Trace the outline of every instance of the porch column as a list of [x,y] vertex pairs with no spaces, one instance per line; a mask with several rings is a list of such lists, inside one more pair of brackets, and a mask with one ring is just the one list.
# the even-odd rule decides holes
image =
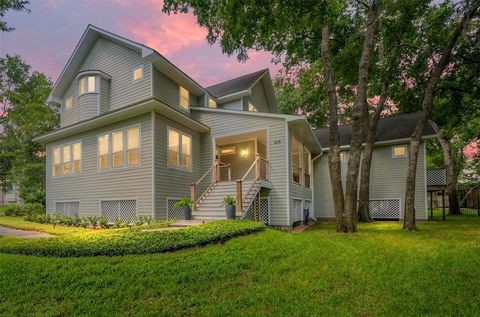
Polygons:
[[260,160],[260,156],[261,158],[260,154],[257,153],[256,155],[255,166],[255,177],[256,179],[260,179],[261,169],[260,162],[261,164]]

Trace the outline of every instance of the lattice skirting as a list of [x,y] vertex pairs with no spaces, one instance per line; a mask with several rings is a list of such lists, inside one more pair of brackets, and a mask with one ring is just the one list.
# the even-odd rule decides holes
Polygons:
[[430,170],[427,170],[427,185],[430,186],[445,186],[446,184],[446,170],[444,169],[434,169]]
[[120,219],[127,223],[132,223],[137,217],[137,200],[103,200],[100,202],[101,206],[101,212],[102,216],[107,218],[108,222],[113,222],[118,219]]
[[245,213],[243,217],[245,219],[251,220],[260,221],[266,224],[269,224],[270,204],[270,200],[267,196],[267,198],[261,198],[260,201],[260,209],[259,213],[255,212],[254,208],[254,204],[256,204],[256,201],[252,202],[252,203],[249,208]]
[[167,219],[170,220],[184,220],[185,218],[182,208],[176,207],[173,206],[181,199],[169,198],[167,198]]
[[55,214],[58,215],[64,215],[73,217],[79,215],[79,212],[80,204],[77,200],[76,202],[55,202]]
[[401,201],[398,197],[397,199],[370,199],[369,204],[370,214],[372,218],[381,219],[397,219],[401,218]]

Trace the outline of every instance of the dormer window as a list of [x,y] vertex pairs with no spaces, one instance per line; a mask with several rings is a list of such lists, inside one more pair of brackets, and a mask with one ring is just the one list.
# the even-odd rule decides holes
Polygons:
[[80,95],[81,95],[89,93],[96,93],[97,91],[97,83],[96,85],[97,77],[95,76],[85,76],[79,79],[79,87]]
[[217,108],[217,104],[216,101],[210,98],[209,97],[209,102],[208,104],[209,108]]
[[142,79],[143,75],[143,69],[141,66],[136,68],[133,71],[133,80],[136,81]]
[[181,85],[180,88],[180,106],[186,110],[189,110],[189,91],[183,87]]
[[258,110],[249,100],[248,105],[248,111],[251,112],[258,112]]
[[73,101],[72,97],[70,97],[66,99],[65,104],[65,109],[71,109],[73,106]]

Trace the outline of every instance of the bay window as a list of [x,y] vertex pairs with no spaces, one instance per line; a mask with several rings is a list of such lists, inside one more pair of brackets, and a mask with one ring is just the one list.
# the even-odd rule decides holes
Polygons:
[[188,135],[174,129],[168,127],[168,165],[171,167],[179,168],[187,170],[191,170],[192,166],[192,138]]
[[96,81],[97,83],[97,77],[95,76],[85,76],[79,79],[79,87],[80,95],[86,94],[89,93],[96,93],[97,91],[97,86]]
[[63,175],[65,176],[79,174],[81,171],[81,142],[76,142],[53,147],[53,176],[59,176]]
[[136,126],[112,131],[98,136],[98,169],[101,170],[120,168],[138,165],[140,164],[140,127]]

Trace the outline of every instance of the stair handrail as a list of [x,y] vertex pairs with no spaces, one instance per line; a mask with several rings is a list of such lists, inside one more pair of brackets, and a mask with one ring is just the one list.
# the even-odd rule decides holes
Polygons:
[[[222,163],[217,160],[215,160],[215,162],[201,177],[197,182],[191,184],[190,187],[190,193],[191,199],[193,202],[192,208],[194,212],[196,210],[196,206],[198,203],[214,185],[218,182],[220,177],[219,172],[219,167],[222,166],[228,166],[230,170],[230,164],[226,164]],[[213,171],[214,171],[214,175],[212,183],[210,183],[203,193],[197,198],[196,197],[196,190],[201,181],[203,181],[207,175],[211,173]],[[223,164],[225,165],[220,165]],[[229,172],[230,175],[230,171]]]
[[[237,180],[236,189],[236,198],[237,204],[236,206],[237,212],[243,212],[243,205],[248,196],[254,187],[257,181],[261,179],[260,170],[260,161],[265,161],[267,168],[267,172],[268,170],[268,160],[264,159],[258,154],[256,154],[256,158],[252,164],[244,175],[241,179]],[[243,196],[242,185],[243,181],[247,178],[253,168],[255,166],[255,175],[254,179],[245,194]],[[267,173],[267,180],[268,178],[268,172]]]

